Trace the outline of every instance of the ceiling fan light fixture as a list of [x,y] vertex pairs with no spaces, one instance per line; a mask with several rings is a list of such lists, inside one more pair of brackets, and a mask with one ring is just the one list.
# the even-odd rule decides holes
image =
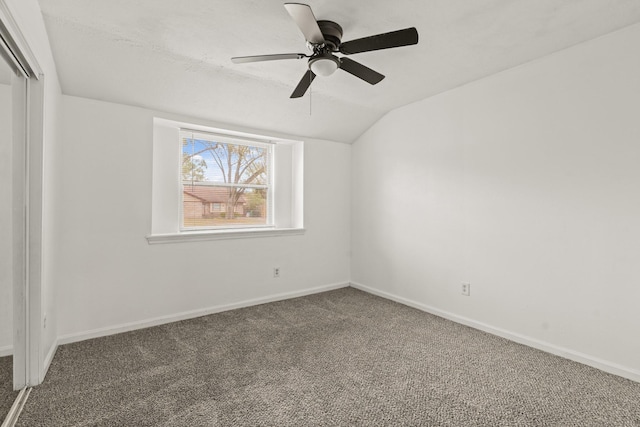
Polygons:
[[332,74],[339,68],[340,64],[340,60],[336,56],[329,54],[322,54],[322,55],[309,59],[309,67],[312,72],[317,75],[324,76],[328,76]]

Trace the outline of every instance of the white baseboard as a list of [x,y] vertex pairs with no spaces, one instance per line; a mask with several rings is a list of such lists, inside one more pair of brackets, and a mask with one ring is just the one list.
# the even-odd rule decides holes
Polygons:
[[281,293],[259,298],[241,301],[239,302],[183,312],[149,319],[81,332],[63,335],[58,337],[57,344],[62,345],[81,341],[150,327],[203,316],[231,310],[251,306],[309,295],[350,286],[349,282],[332,284],[296,291]]
[[11,345],[7,345],[9,346],[4,346],[0,347],[0,357],[2,357],[9,356],[13,354],[13,346]]
[[[58,346],[56,341],[51,347],[43,362],[44,362],[43,369],[40,380],[40,384],[43,381],[46,374],[53,359]],[[0,348],[0,357],[8,356],[13,354],[13,346],[5,346]]]
[[55,341],[49,350],[44,360],[43,369],[41,374],[40,383],[42,383],[43,382],[46,375],[52,362],[58,347],[58,343],[59,342]]
[[599,369],[603,371],[635,381],[640,383],[640,371],[636,370],[582,353],[500,328],[496,327],[424,304],[364,285],[356,282],[351,282],[351,286],[362,291],[385,298],[455,322],[525,345],[571,360]]

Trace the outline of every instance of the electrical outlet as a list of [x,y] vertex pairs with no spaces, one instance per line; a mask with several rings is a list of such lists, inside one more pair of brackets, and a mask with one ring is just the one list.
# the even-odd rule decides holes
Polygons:
[[279,267],[275,267],[273,271],[273,277],[275,278],[279,278],[280,276],[280,269]]
[[470,296],[470,283],[464,282],[462,282],[461,285],[461,294],[466,296]]

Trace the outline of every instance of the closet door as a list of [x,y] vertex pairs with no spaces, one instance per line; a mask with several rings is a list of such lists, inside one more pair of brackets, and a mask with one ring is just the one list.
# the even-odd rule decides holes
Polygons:
[[44,88],[42,72],[12,12],[12,8],[4,0],[0,0],[0,112],[3,116],[0,120],[0,242],[0,309],[0,356],[12,355],[12,378],[9,382],[14,390],[22,390],[17,399],[23,398],[26,387],[39,384],[42,380],[44,369],[40,354],[42,330],[41,320],[42,216],[43,132]]
[[13,373],[13,358],[14,348],[13,337],[14,333],[13,286],[13,227],[12,216],[13,206],[12,175],[13,171],[12,102],[12,89],[11,84],[15,71],[6,61],[6,52],[0,55],[0,422],[4,420],[18,394],[14,389]]

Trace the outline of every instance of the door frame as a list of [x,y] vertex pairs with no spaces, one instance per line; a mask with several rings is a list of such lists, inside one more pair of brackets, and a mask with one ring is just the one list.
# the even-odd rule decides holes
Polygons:
[[42,334],[42,239],[44,126],[44,80],[42,70],[10,9],[5,0],[0,0],[0,53],[9,63],[15,73],[12,79],[12,147],[13,151],[12,168],[12,218],[13,226],[12,259],[13,271],[13,385],[16,390],[41,383],[44,375],[44,366],[41,346]]

